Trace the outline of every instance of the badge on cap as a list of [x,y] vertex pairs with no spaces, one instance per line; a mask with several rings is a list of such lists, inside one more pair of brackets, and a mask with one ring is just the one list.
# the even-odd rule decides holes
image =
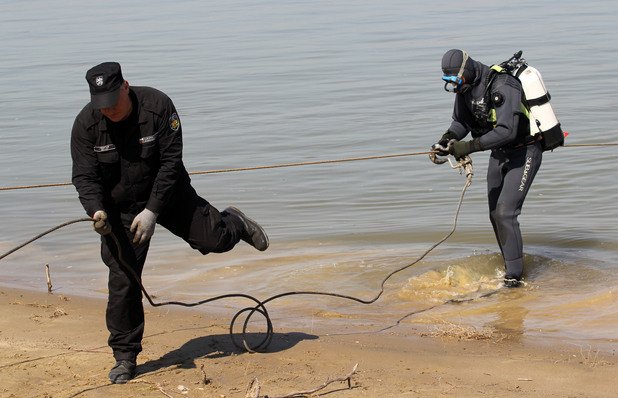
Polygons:
[[171,129],[175,132],[179,130],[180,126],[180,121],[178,115],[175,113],[174,113],[170,116],[169,120],[169,124]]
[[95,80],[95,84],[100,87],[101,86],[105,83],[104,82],[103,76],[97,76]]

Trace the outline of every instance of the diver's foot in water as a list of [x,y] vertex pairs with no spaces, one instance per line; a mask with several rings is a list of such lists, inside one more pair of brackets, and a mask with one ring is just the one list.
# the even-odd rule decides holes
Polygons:
[[520,279],[510,275],[506,275],[504,278],[504,286],[510,288],[514,288],[519,287],[523,284],[522,283]]

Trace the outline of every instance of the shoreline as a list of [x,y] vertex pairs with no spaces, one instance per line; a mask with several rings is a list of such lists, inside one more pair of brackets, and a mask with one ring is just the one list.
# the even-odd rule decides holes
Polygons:
[[231,342],[227,317],[189,309],[154,308],[145,302],[146,328],[142,352],[139,357],[136,379],[125,385],[111,385],[106,376],[113,363],[104,321],[105,300],[67,296],[0,287],[0,306],[3,316],[0,324],[0,397],[106,397],[119,395],[141,397],[183,396],[200,397],[244,397],[250,382],[256,377],[261,385],[261,395],[275,396],[316,388],[327,380],[346,376],[357,363],[359,368],[351,378],[352,390],[343,382],[336,382],[319,391],[334,397],[368,397],[499,396],[506,397],[535,396],[556,397],[573,396],[612,397],[616,366],[616,354],[559,345],[546,346],[503,336],[484,335],[482,330],[457,329],[457,325],[433,333],[419,332],[413,325],[403,323],[382,332],[357,326],[335,330],[318,325],[307,331],[275,328],[274,337],[266,353],[241,353]]

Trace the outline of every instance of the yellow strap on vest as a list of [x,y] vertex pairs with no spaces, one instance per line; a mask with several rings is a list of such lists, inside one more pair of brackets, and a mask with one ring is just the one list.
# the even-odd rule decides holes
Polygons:
[[[529,109],[523,102],[520,102],[519,111],[525,115],[528,119],[530,118],[530,114]],[[509,73],[506,70],[498,65],[493,65],[489,68],[499,73]],[[491,108],[493,109],[490,111],[490,115],[489,117],[491,122],[495,123],[496,120],[495,109]]]

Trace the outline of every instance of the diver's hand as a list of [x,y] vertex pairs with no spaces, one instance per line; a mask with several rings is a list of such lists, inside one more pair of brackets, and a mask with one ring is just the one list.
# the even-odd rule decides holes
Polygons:
[[463,158],[471,153],[476,152],[482,150],[478,137],[474,139],[469,141],[458,141],[451,144],[448,149],[450,154],[454,156],[458,160]]
[[451,140],[441,139],[440,141],[432,145],[431,150],[435,152],[436,155],[441,156],[448,156],[449,154],[449,145],[451,145],[456,140]]
[[440,143],[436,143],[430,148],[429,157],[431,161],[435,164],[441,164],[445,163],[448,159],[445,157],[450,154],[449,153],[446,147],[443,147]]
[[453,144],[454,142],[458,141],[457,135],[449,130],[447,130],[441,137],[436,144],[432,145],[432,150],[437,152],[436,154],[439,156],[449,156],[449,146]]

